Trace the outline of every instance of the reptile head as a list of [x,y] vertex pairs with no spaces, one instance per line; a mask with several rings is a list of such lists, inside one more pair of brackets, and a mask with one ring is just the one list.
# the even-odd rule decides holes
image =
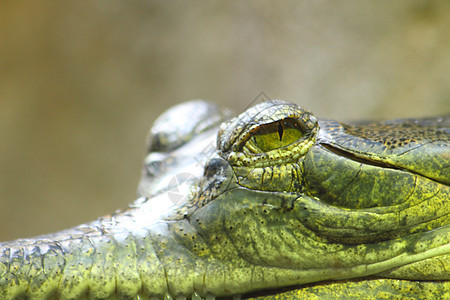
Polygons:
[[[413,279],[447,279],[449,275],[444,266],[448,263],[450,234],[449,223],[448,148],[448,129],[428,128],[437,138],[417,138],[411,143],[388,149],[376,143],[386,143],[373,123],[366,131],[364,125],[347,126],[333,121],[318,120],[308,111],[292,103],[281,101],[272,101],[256,105],[238,116],[219,125],[229,115],[215,108],[215,113],[209,111],[210,104],[202,103],[204,114],[193,113],[188,116],[196,125],[186,128],[203,128],[197,132],[192,129],[182,143],[174,147],[164,145],[161,131],[151,134],[157,146],[148,157],[144,180],[151,183],[146,185],[148,195],[171,192],[170,179],[180,172],[193,174],[186,182],[185,201],[177,203],[165,220],[176,221],[171,228],[173,236],[185,236],[187,226],[208,245],[208,250],[198,244],[189,244],[189,250],[196,255],[220,261],[245,282],[251,283],[253,289],[305,283],[323,280],[362,277],[372,275]],[[186,120],[177,116],[168,123],[166,116],[163,123],[173,129]],[[424,124],[407,125],[403,127],[419,132]],[[199,125],[210,119],[215,120],[207,126]],[[365,134],[352,135],[349,128]],[[159,162],[158,168],[151,169],[155,162]],[[179,185],[174,186],[180,194]]]
[[[68,230],[31,239],[0,243],[0,299],[44,299],[56,297],[64,299],[95,298],[192,298],[236,295],[270,289],[299,286],[298,298],[307,298],[311,295],[324,298],[347,297],[348,291],[375,290],[370,298],[388,295],[394,282],[401,282],[396,297],[407,290],[419,298],[448,298],[450,271],[450,172],[449,155],[450,117],[343,125],[337,121],[318,120],[307,111],[289,102],[275,101],[259,104],[229,121],[229,113],[203,101],[193,101],[172,108],[157,119],[151,131],[149,148],[139,192],[141,196],[130,208]],[[335,281],[333,286],[318,282],[325,280]],[[360,298],[358,293],[348,298]]]

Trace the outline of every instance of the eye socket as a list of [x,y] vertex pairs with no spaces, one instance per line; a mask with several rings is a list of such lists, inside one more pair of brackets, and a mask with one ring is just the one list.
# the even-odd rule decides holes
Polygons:
[[281,148],[289,145],[297,141],[304,136],[304,132],[296,120],[292,119],[286,119],[278,121],[272,123],[263,125],[259,127],[252,132],[252,136],[247,143],[251,142],[252,146],[255,146],[263,152],[267,152],[272,150]]

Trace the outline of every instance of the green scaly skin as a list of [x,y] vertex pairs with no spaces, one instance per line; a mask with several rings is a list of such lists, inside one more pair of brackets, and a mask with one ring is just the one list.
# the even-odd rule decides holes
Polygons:
[[450,117],[418,120],[399,120],[377,123],[343,124],[333,121],[316,119],[311,113],[289,102],[273,101],[260,104],[229,120],[229,113],[203,101],[192,101],[173,108],[158,118],[151,131],[149,150],[139,188],[139,198],[128,209],[69,230],[33,238],[0,243],[0,299],[135,299],[206,298],[239,296],[262,299],[356,299],[398,299],[450,298],[450,224],[449,220],[450,150]]

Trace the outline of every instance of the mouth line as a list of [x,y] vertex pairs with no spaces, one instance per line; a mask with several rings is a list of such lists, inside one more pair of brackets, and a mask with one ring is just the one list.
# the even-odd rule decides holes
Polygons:
[[397,170],[402,170],[403,172],[403,169],[391,164],[384,162],[372,160],[361,157],[354,153],[349,152],[341,148],[338,148],[333,145],[325,143],[322,143],[321,146],[337,155],[345,157],[356,162],[357,162],[368,165],[384,168],[394,169]]
[[373,159],[369,159],[358,155],[358,153],[354,153],[346,151],[345,149],[339,148],[331,144],[323,142],[319,145],[331,152],[339,156],[345,157],[351,160],[359,163],[376,167],[395,170],[410,173],[421,177],[439,184],[445,184],[435,179],[414,170],[397,166],[384,161],[377,160]]

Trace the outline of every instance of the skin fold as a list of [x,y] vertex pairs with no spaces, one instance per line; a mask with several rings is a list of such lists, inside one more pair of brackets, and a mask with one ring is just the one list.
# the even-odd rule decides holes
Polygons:
[[450,116],[442,117],[347,124],[317,118],[310,112],[290,102],[275,100],[255,105],[237,116],[208,102],[197,100],[184,103],[169,109],[156,120],[150,132],[148,150],[138,191],[139,197],[127,209],[58,233],[0,243],[0,299],[212,299],[217,298],[298,299],[441,299],[450,298],[450,224],[449,220],[450,168]]

